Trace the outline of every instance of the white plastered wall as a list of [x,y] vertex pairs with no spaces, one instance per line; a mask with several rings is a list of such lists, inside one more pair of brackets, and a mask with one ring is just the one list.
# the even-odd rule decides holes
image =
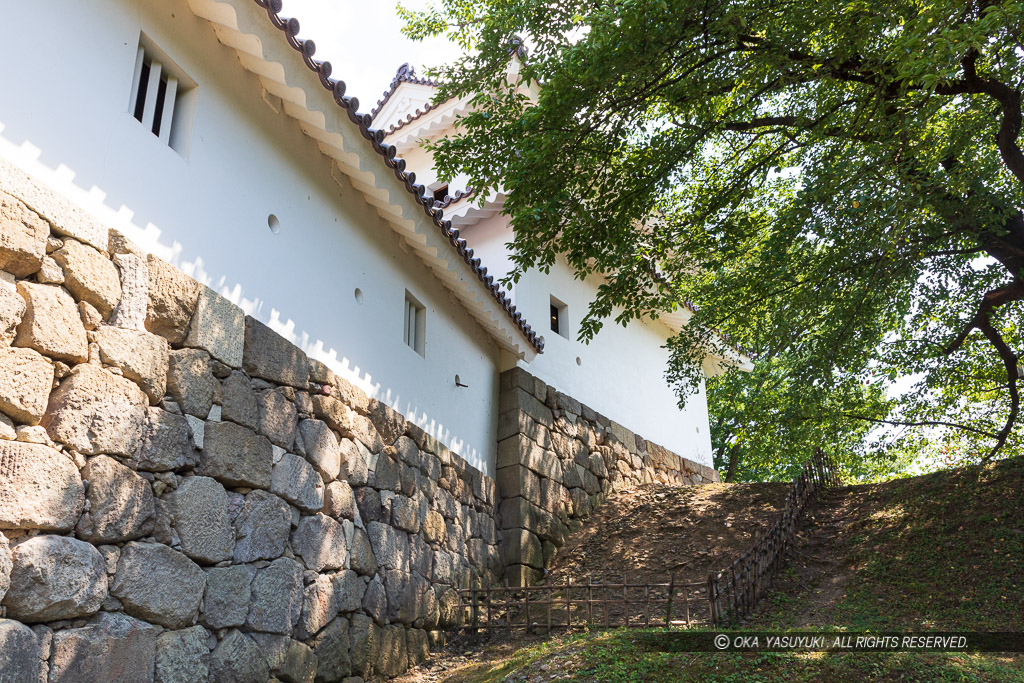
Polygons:
[[[595,277],[581,282],[564,260],[559,260],[547,274],[532,270],[523,275],[511,292],[517,307],[545,338],[545,351],[529,363],[520,361],[519,365],[530,373],[647,439],[698,463],[713,467],[706,391],[703,381],[697,393],[688,397],[684,408],[680,411],[677,397],[665,379],[670,354],[663,346],[673,332],[660,321],[632,321],[624,328],[609,319],[590,343],[577,342],[581,322],[597,292]],[[506,216],[494,216],[466,228],[461,233],[496,276],[504,276],[512,267],[505,244],[513,237]],[[560,330],[565,336],[551,330],[548,323],[552,296],[567,305],[568,330]]]
[[[12,29],[0,45],[0,154],[125,234],[146,250],[168,260],[225,295],[378,398],[399,409],[486,473],[493,474],[499,353],[493,341],[347,182],[335,182],[329,162],[296,123],[264,101],[257,78],[242,68],[235,53],[218,42],[209,24],[195,17],[185,2],[156,0],[128,1],[39,0],[12,4],[4,12]],[[188,159],[161,143],[128,113],[132,78],[140,32],[144,32],[200,85]],[[425,358],[402,343],[405,289],[427,306]],[[277,235],[268,229],[268,214],[276,215],[282,227]],[[367,163],[382,163],[366,144]],[[343,79],[346,65],[336,64],[335,73]],[[455,387],[456,373],[469,388]],[[356,303],[355,288],[362,290],[362,303]]]

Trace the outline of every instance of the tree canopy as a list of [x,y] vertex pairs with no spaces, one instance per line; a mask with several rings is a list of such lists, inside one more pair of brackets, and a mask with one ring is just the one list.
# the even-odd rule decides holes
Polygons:
[[[514,229],[512,281],[527,267],[549,268],[560,254],[581,274],[600,273],[605,280],[581,330],[585,340],[610,318],[620,323],[692,303],[698,312],[670,346],[674,355],[669,375],[683,396],[700,382],[700,360],[719,334],[747,345],[785,381],[790,402],[845,428],[844,434],[863,434],[863,423],[929,429],[932,437],[970,457],[986,458],[1021,446],[1018,351],[1024,338],[1024,155],[1020,146],[1024,3],[1002,0],[442,0],[427,12],[402,12],[410,36],[446,34],[467,48],[467,57],[434,71],[443,83],[437,97],[470,96],[475,108],[461,119],[458,135],[432,143],[439,168],[447,175],[465,171],[475,187],[503,188]],[[895,403],[862,392],[900,378],[910,387]],[[525,43],[530,49],[517,74],[509,75],[509,57]],[[729,380],[756,389],[758,375]]]

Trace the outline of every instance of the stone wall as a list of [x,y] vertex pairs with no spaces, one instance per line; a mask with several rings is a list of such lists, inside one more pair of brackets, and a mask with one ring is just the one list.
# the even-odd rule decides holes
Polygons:
[[682,485],[719,481],[718,471],[681,457],[645,439],[537,379],[519,367],[502,373],[500,386],[496,480],[498,485],[501,550],[504,578],[515,586],[540,579],[571,532],[615,489],[654,482]]
[[0,194],[0,681],[53,681],[327,681],[395,675],[423,658],[455,614],[453,585],[496,580],[502,575],[494,513],[496,484],[385,405],[365,395],[216,293],[110,232],[26,178],[4,177]]

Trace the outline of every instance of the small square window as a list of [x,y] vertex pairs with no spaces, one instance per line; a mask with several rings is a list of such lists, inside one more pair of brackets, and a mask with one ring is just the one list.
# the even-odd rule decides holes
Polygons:
[[433,194],[432,194],[434,201],[444,201],[448,195],[449,185],[445,184],[433,190]]
[[197,91],[196,83],[147,37],[143,34],[140,38],[129,106],[133,116],[157,137],[183,157],[187,156],[191,135]]
[[404,340],[407,345],[421,355],[425,357],[425,307],[406,290],[405,297],[404,320]]
[[550,300],[550,314],[549,312],[550,329],[561,336],[569,338],[568,309],[567,305],[551,295]]

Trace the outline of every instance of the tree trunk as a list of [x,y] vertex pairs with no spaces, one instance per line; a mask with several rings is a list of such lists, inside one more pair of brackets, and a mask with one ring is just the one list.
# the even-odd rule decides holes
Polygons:
[[741,459],[739,443],[735,443],[730,449],[728,453],[728,467],[725,480],[728,483],[733,483],[735,480],[736,473],[740,459]]

